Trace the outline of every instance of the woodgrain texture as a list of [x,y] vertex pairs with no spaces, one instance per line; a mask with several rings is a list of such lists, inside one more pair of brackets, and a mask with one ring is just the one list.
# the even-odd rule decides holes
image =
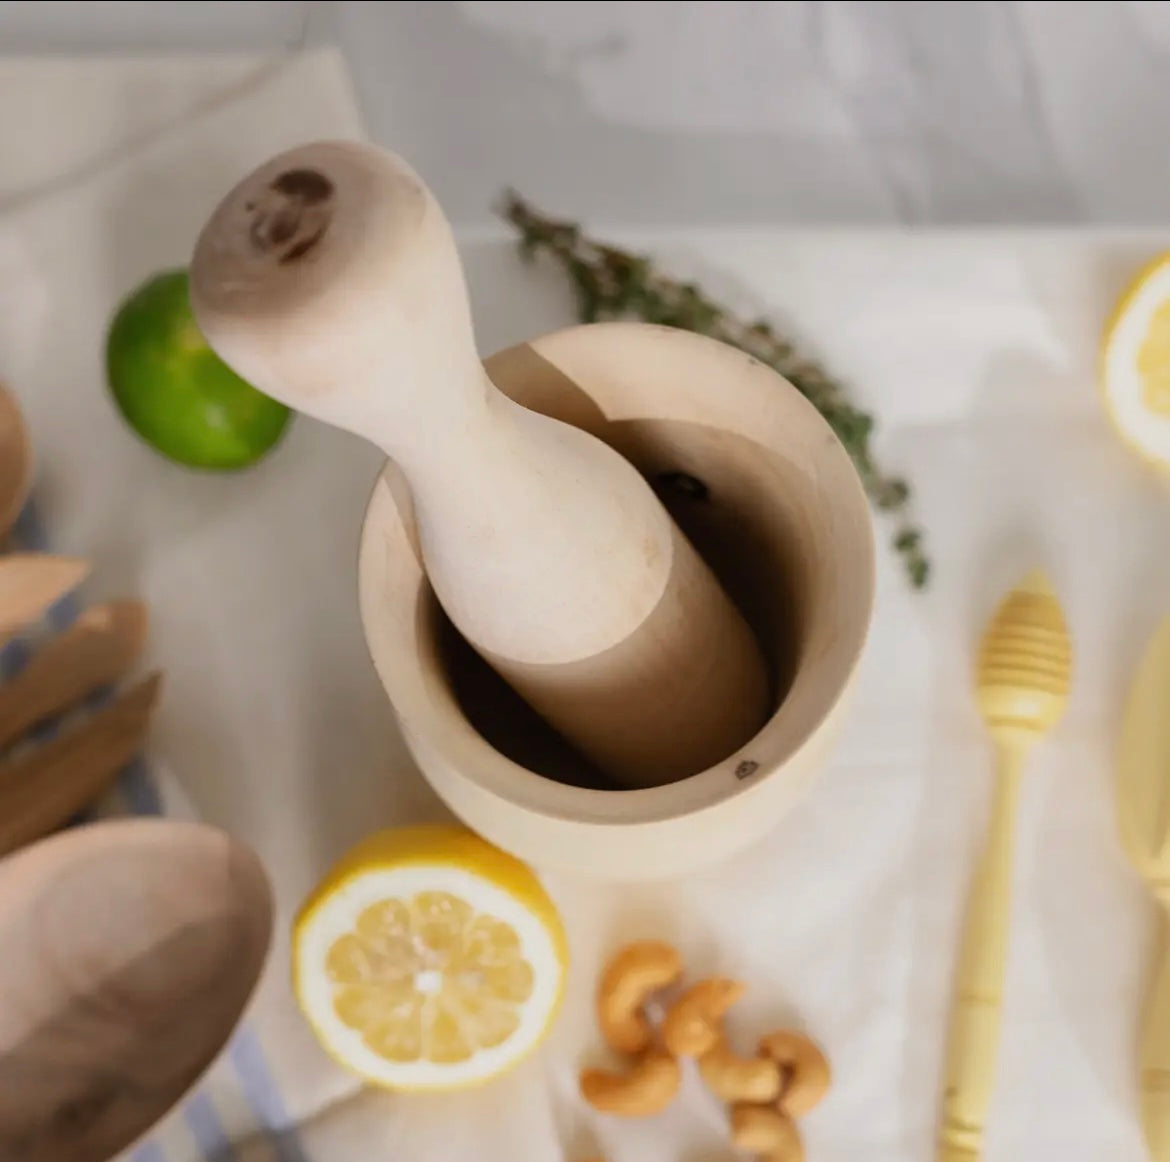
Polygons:
[[0,1106],[0,1162],[105,1162],[133,1143],[185,1093],[217,1056],[247,1003],[266,956],[272,923],[272,903],[266,877],[253,854],[223,833],[204,825],[158,820],[125,820],[84,826],[36,844],[0,864]]
[[100,795],[142,747],[161,684],[161,676],[155,673],[48,741],[40,744],[0,766],[0,856],[41,837],[62,825]]
[[122,677],[139,659],[147,631],[147,610],[142,602],[127,600],[96,605],[83,611],[72,625],[45,644],[18,674],[0,687],[0,749],[26,731]]
[[410,484],[419,545],[438,601],[462,634],[542,715],[616,781],[633,788],[658,785],[704,770],[750,738],[766,719],[769,693],[761,651],[741,614],[640,474],[616,451],[580,428],[522,406],[497,388],[477,354],[461,264],[446,217],[419,177],[402,160],[374,146],[320,142],[273,157],[228,193],[202,232],[192,260],[192,302],[207,340],[244,378],[293,407],[366,438],[391,456]]

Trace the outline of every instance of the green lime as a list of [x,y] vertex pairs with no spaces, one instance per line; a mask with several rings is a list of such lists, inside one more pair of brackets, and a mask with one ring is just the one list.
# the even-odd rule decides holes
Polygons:
[[106,349],[107,378],[111,392],[126,420],[146,442],[166,457],[191,467],[222,470],[239,469],[256,463],[278,442],[290,419],[290,410],[241,379],[210,348],[198,327],[189,303],[187,271],[180,269],[159,273],[136,288],[120,305],[109,327]]

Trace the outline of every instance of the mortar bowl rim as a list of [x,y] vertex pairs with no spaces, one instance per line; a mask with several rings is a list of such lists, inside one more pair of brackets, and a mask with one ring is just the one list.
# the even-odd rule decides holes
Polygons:
[[[621,321],[574,325],[498,352],[484,362],[497,386],[515,396],[508,376],[529,374],[533,357],[587,392],[605,420],[672,419],[730,430],[756,442],[764,453],[805,457],[816,488],[828,499],[825,542],[842,558],[833,593],[824,598],[837,612],[820,665],[821,680],[811,686],[801,675],[755,737],[722,762],[672,783],[647,789],[606,790],[568,785],[524,767],[492,746],[466,720],[427,637],[436,601],[422,569],[417,540],[409,525],[409,490],[393,462],[387,461],[374,485],[361,530],[358,568],[360,609],[368,649],[409,749],[431,785],[460,814],[492,812],[492,801],[542,819],[590,829],[650,827],[760,797],[794,801],[801,787],[779,795],[773,783],[785,770],[799,768],[833,728],[856,677],[872,621],[876,590],[874,536],[868,500],[848,453],[819,412],[788,380],[738,349],[699,334],[651,324]],[[632,392],[627,367],[649,372]],[[466,820],[492,838],[491,828]]]

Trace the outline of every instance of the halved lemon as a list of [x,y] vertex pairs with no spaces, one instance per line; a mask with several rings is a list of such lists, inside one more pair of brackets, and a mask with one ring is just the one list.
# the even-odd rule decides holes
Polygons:
[[1170,469],[1170,254],[1161,255],[1138,274],[1120,299],[1105,330],[1101,355],[1101,383],[1106,411],[1119,434],[1139,455],[1161,467]]
[[463,1088],[483,1082],[513,1067],[538,1045],[553,1024],[562,999],[568,949],[558,912],[530,868],[458,825],[425,825],[381,832],[361,843],[339,862],[303,906],[294,924],[293,981],[299,1004],[324,1048],[344,1067],[381,1087],[412,1090]]

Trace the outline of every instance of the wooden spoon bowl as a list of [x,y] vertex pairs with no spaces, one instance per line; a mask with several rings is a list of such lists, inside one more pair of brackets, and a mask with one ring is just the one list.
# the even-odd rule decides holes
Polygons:
[[225,834],[206,825],[165,820],[118,820],[85,826],[43,840],[0,863],[0,1162],[106,1162],[139,1139],[189,1091],[221,1052],[244,1011],[265,963],[272,929],[272,901],[268,882],[256,856]]

